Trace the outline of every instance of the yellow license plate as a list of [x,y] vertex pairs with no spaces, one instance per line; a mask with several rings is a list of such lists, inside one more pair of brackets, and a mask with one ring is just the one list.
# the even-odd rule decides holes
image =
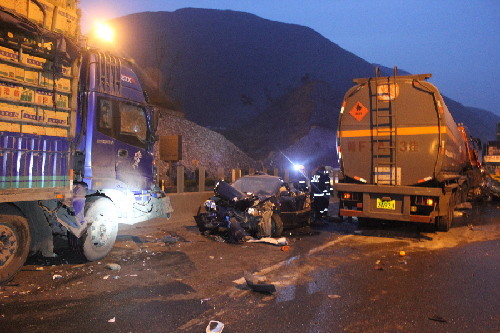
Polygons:
[[396,200],[384,201],[379,198],[377,198],[376,204],[376,208],[391,210],[395,210],[396,208]]

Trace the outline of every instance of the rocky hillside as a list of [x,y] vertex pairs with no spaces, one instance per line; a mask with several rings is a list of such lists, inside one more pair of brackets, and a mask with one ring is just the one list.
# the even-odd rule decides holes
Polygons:
[[[229,169],[232,168],[240,168],[244,170],[251,168],[258,168],[258,164],[246,154],[220,134],[198,125],[175,114],[163,112],[159,120],[157,135],[182,135],[182,149],[183,159],[181,163],[186,169],[188,173],[195,171],[198,164],[206,167],[208,175],[214,178],[217,174],[217,168],[221,167]],[[159,161],[157,169],[161,172],[165,172],[168,168],[167,163],[159,160],[159,142],[155,144],[156,161]]]
[[[141,77],[149,90],[159,89],[160,93],[151,95],[166,97],[160,103],[177,106],[184,112],[187,119],[201,126],[215,130],[224,135],[251,158],[270,163],[283,152],[294,147],[301,147],[303,142],[323,142],[327,145],[334,144],[330,135],[336,129],[338,113],[344,93],[352,84],[352,78],[373,76],[375,66],[336,45],[310,28],[266,20],[251,14],[239,12],[189,8],[171,12],[139,13],[116,19],[114,23],[121,33],[118,42],[123,56],[134,59],[142,70]],[[470,129],[471,134],[485,141],[494,136],[496,123],[500,118],[491,112],[469,108],[446,98],[447,104],[457,122],[464,122]],[[327,164],[334,165],[337,159],[335,151],[317,152],[328,157]],[[310,159],[313,166],[320,162],[311,154]],[[382,74],[391,74],[393,70],[382,68]],[[316,136],[322,133],[330,133],[321,139]]]

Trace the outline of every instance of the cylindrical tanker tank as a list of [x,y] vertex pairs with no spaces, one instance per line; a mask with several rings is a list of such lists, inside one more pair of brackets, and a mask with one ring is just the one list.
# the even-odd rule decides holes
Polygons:
[[467,164],[465,144],[459,131],[437,88],[424,80],[432,76],[429,74],[367,78],[353,80],[357,84],[346,93],[339,118],[338,148],[341,159],[341,166],[344,176],[354,182],[369,184],[402,185],[413,185],[436,181],[440,182],[458,177],[460,172]]
[[468,198],[469,188],[475,188],[480,170],[468,154],[467,135],[454,121],[437,88],[424,80],[431,78],[430,74],[397,76],[395,71],[395,76],[355,79],[356,86],[350,89],[345,96],[339,117],[338,146],[342,176],[334,186],[339,198],[339,216],[357,217],[359,222],[377,219],[423,223],[434,223],[438,230],[446,231],[451,227],[456,206]]

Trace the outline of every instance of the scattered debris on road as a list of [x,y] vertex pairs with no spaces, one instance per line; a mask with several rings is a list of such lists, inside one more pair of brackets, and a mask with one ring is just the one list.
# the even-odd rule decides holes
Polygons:
[[207,326],[206,329],[206,333],[218,333],[222,332],[223,328],[224,328],[224,324],[221,322],[213,320],[211,320]]
[[177,238],[170,235],[166,236],[161,240],[166,244],[173,244],[177,242]]
[[256,239],[250,239],[246,241],[249,243],[267,243],[272,244],[278,246],[284,246],[288,245],[288,242],[286,238],[284,237],[279,238],[263,237],[264,238]]
[[247,284],[253,291],[270,294],[276,292],[276,289],[274,284],[266,283],[267,279],[265,276],[259,276],[254,274],[248,273],[246,273],[244,277]]
[[107,269],[116,271],[121,270],[121,266],[117,264],[111,263],[107,264],[106,267]]
[[434,317],[430,317],[427,319],[434,321],[440,322],[447,323],[447,319],[446,321],[443,317],[436,315],[432,316]]

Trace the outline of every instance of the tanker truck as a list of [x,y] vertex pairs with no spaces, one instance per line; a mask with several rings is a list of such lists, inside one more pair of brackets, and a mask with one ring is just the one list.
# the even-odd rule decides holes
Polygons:
[[469,194],[480,189],[481,179],[480,165],[473,144],[474,140],[469,139],[464,127],[455,123],[438,89],[427,81],[432,74],[398,76],[396,67],[393,76],[381,77],[377,73],[376,77],[353,79],[355,85],[345,95],[339,116],[337,142],[341,177],[335,187],[339,197],[339,217],[356,217],[361,224],[369,223],[373,219],[433,224],[440,231],[448,231],[453,221],[455,207],[468,199]]
[[0,276],[0,283],[9,281],[22,266],[30,253],[40,253],[45,256],[54,256],[53,235],[67,236],[73,249],[89,261],[101,259],[111,250],[117,235],[118,223],[132,224],[169,213],[168,200],[155,186],[155,172],[153,153],[157,118],[153,108],[147,103],[139,81],[130,63],[109,53],[79,45],[79,19],[75,1],[15,0],[0,0]]

